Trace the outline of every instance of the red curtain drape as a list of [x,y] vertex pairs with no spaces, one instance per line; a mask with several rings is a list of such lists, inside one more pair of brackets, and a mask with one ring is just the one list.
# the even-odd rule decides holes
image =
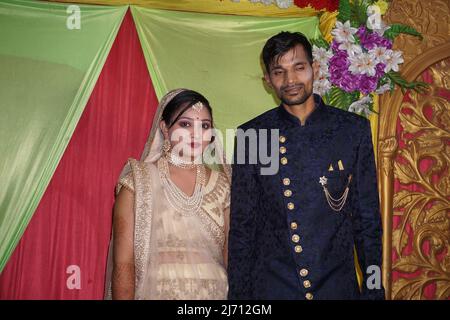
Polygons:
[[23,236],[0,277],[0,299],[103,299],[105,269],[111,228],[115,184],[126,159],[130,157],[138,158],[144,146],[158,102],[154,91],[131,14],[128,11],[93,92],[69,144],[45,193],[36,211]]

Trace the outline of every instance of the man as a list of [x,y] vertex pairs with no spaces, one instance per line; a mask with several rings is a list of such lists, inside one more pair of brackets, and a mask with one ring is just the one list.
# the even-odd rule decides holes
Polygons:
[[[313,83],[318,67],[313,61],[311,46],[305,36],[299,33],[281,32],[268,40],[262,52],[265,68],[265,80],[281,101],[281,105],[240,126],[243,131],[238,130],[233,169],[231,200],[231,221],[229,237],[229,299],[384,299],[384,292],[381,283],[381,226],[377,188],[376,173],[369,121],[361,116],[325,105],[319,96],[313,94]],[[257,145],[261,147],[261,129],[279,129],[279,140],[276,157],[279,162],[279,170],[273,175],[262,174],[263,165],[259,154],[256,163],[251,163],[251,146],[238,136],[252,129],[257,131]],[[358,286],[354,260],[354,246],[364,276],[361,291]],[[244,151],[245,164],[237,161]],[[271,150],[273,139],[264,150]]]

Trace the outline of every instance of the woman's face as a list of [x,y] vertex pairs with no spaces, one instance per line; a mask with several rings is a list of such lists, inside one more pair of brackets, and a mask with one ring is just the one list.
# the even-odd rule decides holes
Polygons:
[[201,156],[203,152],[211,141],[212,133],[212,122],[211,115],[206,106],[197,104],[195,107],[190,107],[180,115],[175,123],[168,129],[163,120],[162,122],[163,130],[166,140],[170,137],[171,149],[176,155],[184,157],[189,157],[193,160]]

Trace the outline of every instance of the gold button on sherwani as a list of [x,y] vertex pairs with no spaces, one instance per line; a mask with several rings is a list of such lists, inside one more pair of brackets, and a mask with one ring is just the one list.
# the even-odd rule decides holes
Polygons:
[[302,277],[306,277],[308,274],[309,273],[307,269],[301,269],[300,272],[299,272]]

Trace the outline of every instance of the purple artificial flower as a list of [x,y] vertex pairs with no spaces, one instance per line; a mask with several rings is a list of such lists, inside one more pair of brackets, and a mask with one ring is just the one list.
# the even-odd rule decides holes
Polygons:
[[378,81],[378,80],[376,76],[370,77],[372,76],[362,75],[361,76],[361,77],[359,85],[359,89],[362,93],[366,95],[373,91],[375,91],[377,87]]
[[349,64],[347,53],[344,51],[339,50],[339,51],[332,56],[329,61],[329,69],[330,79],[331,83],[332,83],[340,87],[340,85],[342,78],[343,73],[348,71],[348,67],[350,63]]
[[348,71],[344,72],[341,78],[340,87],[341,88],[345,91],[348,92],[352,92],[358,89],[358,76],[353,74],[347,70]]
[[361,25],[358,29],[356,33],[356,34],[360,40],[366,33],[366,27],[363,25]]
[[332,48],[330,49],[334,52],[341,51],[339,50],[339,46],[340,44],[335,40],[333,40],[330,47]]
[[386,66],[384,63],[378,63],[375,68],[376,68],[376,76],[374,76],[378,79],[379,79],[385,74],[384,70]]
[[[346,50],[340,50],[339,47],[340,43],[335,40],[331,42],[330,48],[334,55],[329,59],[328,64],[329,81],[334,85],[349,93],[356,91],[358,91],[365,95],[369,94],[377,89],[379,79],[384,76],[385,64],[380,62],[375,67],[376,72],[374,76],[369,76],[365,74],[354,74],[349,71],[350,62],[348,54]],[[388,39],[368,29],[363,25],[357,29],[355,36],[359,39],[360,46],[366,51],[370,50],[376,47],[384,47],[387,49],[392,49],[392,42]]]
[[391,49],[392,47],[392,42],[388,39],[384,37],[379,35],[378,33],[370,31],[364,26],[360,26],[357,31],[356,34],[360,40],[361,45],[367,50],[373,49],[374,47],[379,46],[386,47],[384,48]]

